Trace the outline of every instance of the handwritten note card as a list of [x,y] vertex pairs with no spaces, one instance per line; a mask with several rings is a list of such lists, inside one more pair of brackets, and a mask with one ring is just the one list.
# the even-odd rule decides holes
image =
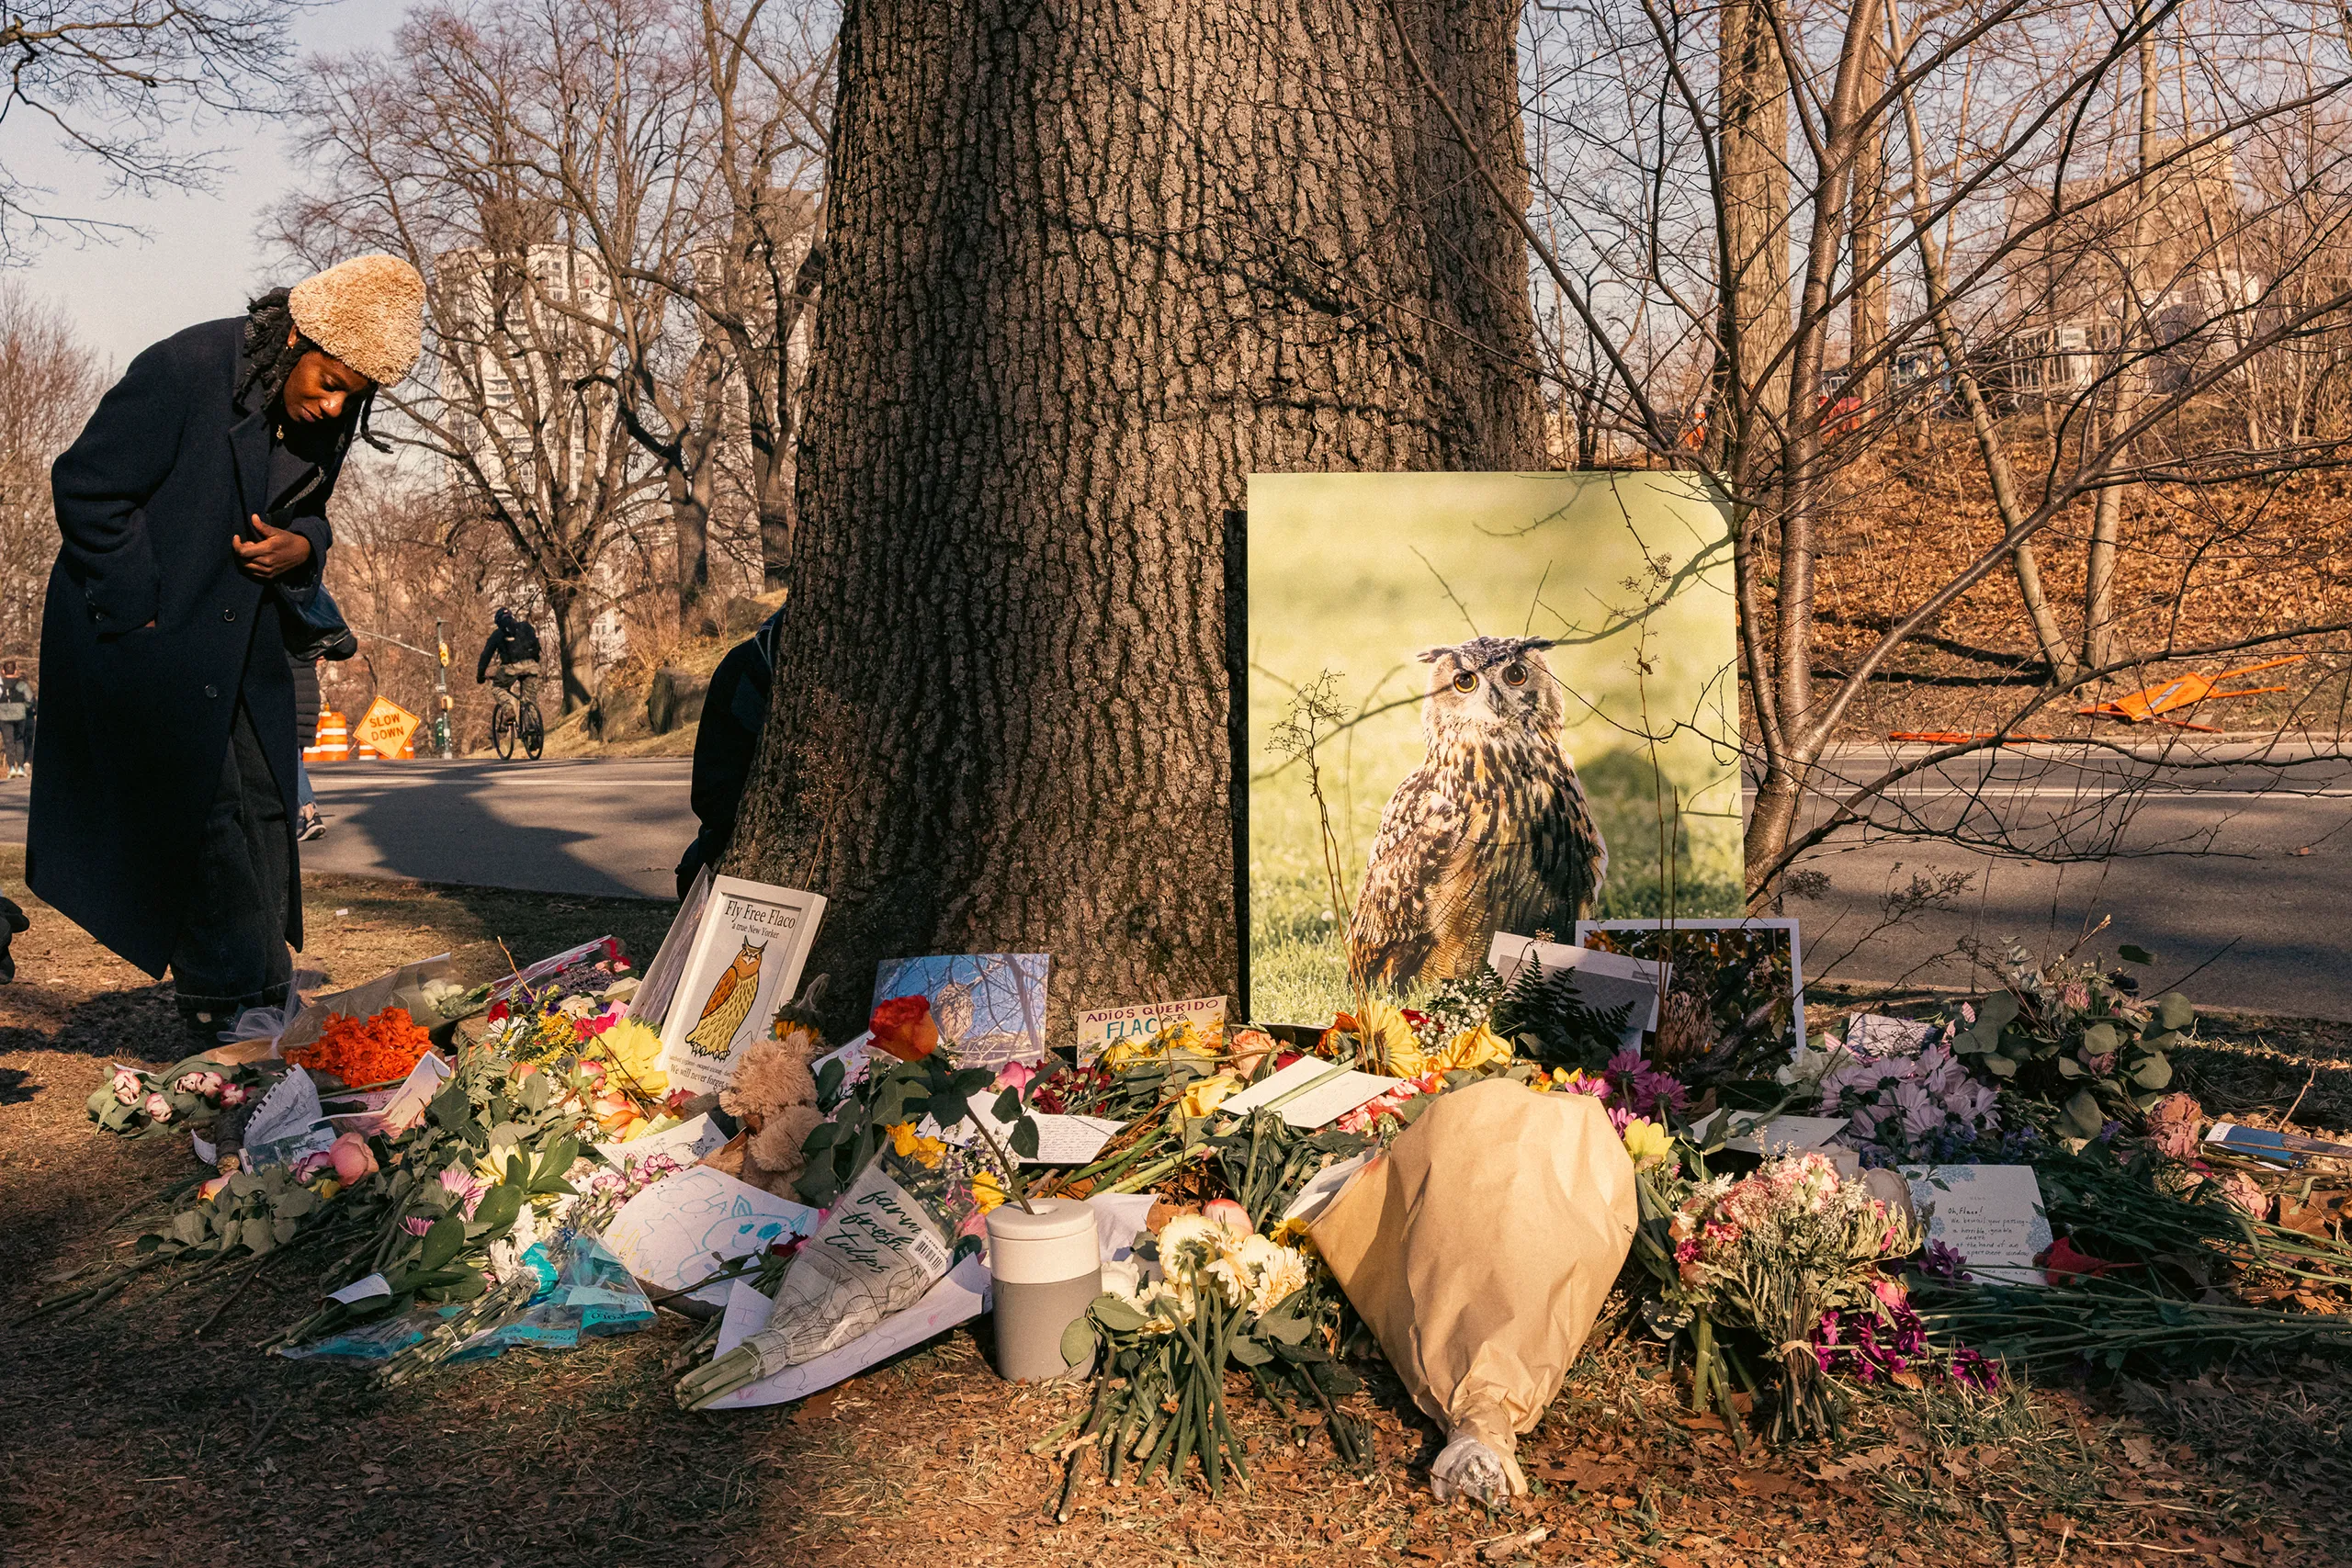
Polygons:
[[2047,1282],[2032,1258],[2050,1248],[2053,1235],[2031,1166],[1903,1166],[1901,1169],[1931,1242],[1939,1242],[1965,1257],[1967,1271],[1978,1278],[2002,1283],[2041,1284]]
[[1405,1081],[1350,1069],[1337,1069],[1335,1064],[1315,1057],[1303,1057],[1219,1105],[1219,1116],[1242,1114],[1267,1105],[1278,1110],[1288,1125],[1303,1131],[1316,1129],[1362,1106]]

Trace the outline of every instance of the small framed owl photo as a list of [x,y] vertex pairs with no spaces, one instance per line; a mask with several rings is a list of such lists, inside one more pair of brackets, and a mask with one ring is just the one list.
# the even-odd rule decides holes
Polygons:
[[1620,919],[1579,922],[1576,928],[1577,944],[1620,955],[1670,964],[1672,976],[1645,1053],[1652,1061],[1694,1086],[1768,1077],[1792,1059],[1805,1038],[1804,986],[1798,921],[1782,917],[1722,919]]
[[1247,1014],[1261,1021],[1316,1025],[1350,1008],[1358,987],[1410,1007],[1447,980],[1474,978],[1498,931],[1566,942],[1579,919],[1737,915],[1742,908],[1736,629],[1729,509],[1706,475],[1614,472],[1252,475],[1246,518]]
[[726,1089],[744,1049],[772,1024],[777,1010],[796,996],[800,976],[827,903],[820,896],[728,876],[714,877],[674,991],[662,1024],[662,1068],[673,1085],[700,1094]]

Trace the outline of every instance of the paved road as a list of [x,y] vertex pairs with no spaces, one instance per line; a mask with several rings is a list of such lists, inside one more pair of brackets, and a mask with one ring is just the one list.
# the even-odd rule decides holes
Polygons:
[[[1848,829],[1807,862],[1831,879],[1826,898],[1790,903],[1804,923],[1807,973],[1946,985],[1972,984],[1973,965],[1951,953],[1963,940],[2047,953],[2064,950],[2102,915],[2114,920],[2090,945],[2111,957],[2121,942],[2138,943],[2159,957],[2150,976],[2160,987],[2188,976],[2188,993],[2204,1004],[2352,1021],[2352,764],[2277,753],[2258,761],[2248,747],[2214,747],[2176,767],[2052,748],[1963,759],[1897,784],[1882,819],[1961,832],[1971,844],[1907,840]],[[1921,874],[1968,874],[1966,894],[1907,924],[1863,939],[1883,917],[1883,897]],[[1871,780],[1923,749],[1884,747],[1848,750],[1834,760],[1844,778]],[[2025,847],[2081,858],[2046,864],[2003,852]]]
[[[2189,992],[2205,1004],[2352,1020],[2352,763],[2262,765],[2220,751],[2188,771],[2052,751],[1965,759],[1897,785],[1891,808],[1911,825],[1959,829],[1975,844],[1906,841],[1848,829],[1807,862],[1830,878],[1826,897],[1791,904],[1803,921],[1807,973],[1860,979],[1965,986],[1975,976],[1953,950],[1962,940],[2058,952],[2103,914],[2115,921],[2095,942],[2107,954],[2127,941],[2156,953],[2159,986],[2190,974]],[[306,868],[574,893],[671,897],[672,868],[692,832],[685,760],[346,763],[318,768],[313,778],[332,823],[324,840],[302,846]],[[1967,874],[1966,894],[1901,926],[1873,934],[1885,893],[1920,874]],[[1844,777],[1871,779],[1917,749],[1866,748],[1834,759]],[[0,836],[23,841],[25,786],[0,785]],[[2001,852],[2022,843],[2085,857],[2071,863],[2042,864]]]
[[[687,801],[689,764],[684,758],[638,761],[362,761],[319,766],[311,773],[329,826],[325,838],[300,846],[304,869],[525,888],[557,893],[674,897],[673,868],[695,829]],[[14,782],[0,791],[0,835],[17,844],[25,840],[26,786]]]

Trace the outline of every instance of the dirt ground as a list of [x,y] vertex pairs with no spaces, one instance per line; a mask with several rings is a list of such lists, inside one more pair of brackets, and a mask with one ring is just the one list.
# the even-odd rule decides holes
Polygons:
[[[130,1235],[107,1222],[194,1168],[180,1140],[119,1143],[88,1129],[82,1102],[117,1057],[157,1063],[177,1056],[168,991],[105,954],[23,890],[18,860],[1,861],[0,886],[34,916],[0,1005],[0,1559],[8,1565],[294,1564],[451,1560],[494,1568],[528,1564],[860,1565],[925,1560],[1036,1564],[1290,1564],[1373,1562],[1739,1564],[2352,1563],[2340,1500],[2351,1480],[2352,1380],[2315,1363],[2160,1388],[2050,1389],[1967,1404],[1920,1394],[1863,1406],[1861,1428],[1843,1450],[1740,1456],[1716,1421],[1688,1416],[1654,1348],[1621,1337],[1590,1352],[1520,1453],[1535,1492],[1506,1515],[1430,1501],[1426,1471],[1441,1439],[1377,1367],[1351,1407],[1374,1423],[1378,1465],[1361,1477],[1336,1467],[1319,1428],[1301,1438],[1255,1398],[1237,1397],[1258,1483],[1240,1495],[1081,1485],[1070,1524],[1050,1522],[1061,1467],[1029,1449],[1076,1406],[1076,1391],[1009,1387],[989,1371],[985,1331],[961,1330],[801,1405],[710,1416],[675,1409],[667,1365],[691,1330],[681,1319],[560,1356],[511,1356],[378,1393],[356,1374],[265,1357],[252,1344],[306,1308],[322,1286],[300,1258],[190,1287],[141,1286],[86,1317],[22,1321],[50,1273],[88,1261]],[[666,906],[315,877],[306,890],[313,960],[344,984],[447,947],[477,976],[503,966],[498,936],[523,960],[609,931],[643,960],[668,922]],[[2255,1100],[2313,1068],[2346,1074],[2347,1041],[2272,1024],[2221,1055]]]

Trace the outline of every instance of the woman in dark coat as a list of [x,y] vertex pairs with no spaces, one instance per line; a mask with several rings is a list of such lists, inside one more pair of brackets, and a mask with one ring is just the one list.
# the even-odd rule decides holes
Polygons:
[[299,750],[281,600],[314,590],[332,540],[323,508],[375,387],[404,377],[419,352],[424,285],[412,267],[390,256],[362,256],[255,301],[248,315],[194,326],[141,353],[51,471],[62,548],[50,578],[42,636],[45,736],[31,797],[27,879],[35,891],[120,955],[158,977],[169,966],[184,1017],[199,1036],[216,1032],[243,1007],[282,1002],[291,969],[285,944],[301,942],[299,873],[292,835]]

